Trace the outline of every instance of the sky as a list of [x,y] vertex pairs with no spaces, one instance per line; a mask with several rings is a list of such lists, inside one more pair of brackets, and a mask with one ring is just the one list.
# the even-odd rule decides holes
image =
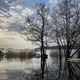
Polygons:
[[24,39],[20,33],[18,32],[20,28],[20,26],[23,26],[25,22],[25,18],[28,16],[32,15],[35,11],[36,8],[35,7],[39,5],[37,4],[44,3],[48,5],[48,6],[52,6],[52,5],[54,1],[54,5],[57,1],[58,0],[0,0],[0,48],[9,48],[20,49],[29,48],[33,48],[33,46],[32,42],[24,40]]

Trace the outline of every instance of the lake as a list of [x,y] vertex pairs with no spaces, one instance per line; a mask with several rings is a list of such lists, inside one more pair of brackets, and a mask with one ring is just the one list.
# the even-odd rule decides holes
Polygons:
[[[26,80],[26,76],[32,74],[34,70],[40,70],[40,58],[35,58],[27,59],[23,60],[15,58],[16,59],[5,59],[5,58],[1,60],[0,63],[0,80]],[[52,72],[53,71],[57,69],[58,69],[58,63],[56,59],[55,58],[51,58],[48,53],[51,51],[49,51],[47,52],[48,56],[47,62],[48,70]]]

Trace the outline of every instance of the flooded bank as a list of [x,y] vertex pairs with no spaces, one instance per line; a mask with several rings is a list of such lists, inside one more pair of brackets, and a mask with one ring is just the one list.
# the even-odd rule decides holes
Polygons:
[[[29,58],[31,59],[27,58],[29,59],[24,59],[22,60],[18,58],[14,58],[10,59],[3,58],[0,62],[0,80],[26,80],[27,76],[28,76],[32,74],[33,74],[33,72],[38,70],[39,72],[40,68],[40,60],[42,59],[38,58]],[[55,58],[53,59],[49,56],[48,55],[47,63],[47,67],[50,72],[52,72],[57,69],[58,69],[58,63],[57,63]]]
[[[40,65],[37,63],[40,61],[37,59],[27,59],[23,61],[22,61],[19,59],[11,59],[13,60],[9,59],[11,60],[3,59],[0,63],[0,80],[24,80],[21,78],[23,78],[27,75],[25,74],[30,74],[31,73],[33,69],[37,69],[36,70],[40,68]],[[38,62],[36,62],[37,60]],[[34,62],[34,66],[33,64]]]

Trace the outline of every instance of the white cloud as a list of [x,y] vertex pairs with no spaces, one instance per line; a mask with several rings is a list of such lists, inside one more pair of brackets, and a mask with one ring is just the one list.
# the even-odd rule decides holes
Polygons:
[[0,14],[0,26],[4,27],[3,28],[8,26],[8,20],[6,16],[4,15],[7,15],[3,12],[1,13]]
[[10,9],[13,10],[19,10],[23,9],[23,6],[20,4],[16,4],[18,5],[14,5],[10,6]]
[[[25,17],[29,15],[33,14],[34,11],[32,9],[25,7],[24,6],[24,5],[17,3],[19,2],[14,2],[13,4],[12,2],[12,6],[11,4],[8,12],[6,12],[0,11],[0,26],[7,27],[12,23],[18,22],[19,23],[20,21],[20,25],[22,23],[23,24],[25,20]],[[6,1],[4,2],[9,4],[8,1],[9,0],[4,0]],[[23,9],[23,7],[24,7],[24,8]]]
[[59,0],[55,0],[55,4],[58,3]]
[[10,9],[11,10],[15,10],[15,6],[11,6]]
[[10,10],[8,13],[11,15],[8,19],[9,24],[10,23],[13,23],[23,18],[14,10]]
[[11,27],[11,24],[16,23],[18,23],[16,24],[13,26],[14,28],[18,27],[18,25],[19,23],[19,25],[24,23],[25,19],[25,17],[33,14],[34,10],[30,9],[31,8],[25,7],[23,8],[24,5],[18,4],[14,5],[14,2],[13,4],[9,4],[8,1],[9,0],[5,0],[5,3],[8,3],[10,6],[9,11],[7,12],[0,11],[0,26],[4,28],[0,28],[0,47],[5,47],[6,48],[10,47],[15,48],[32,48],[32,43],[28,41],[25,41],[21,36],[21,35],[14,30],[12,31],[13,30],[9,31],[8,32],[8,28]]
[[50,3],[56,3],[60,0],[49,0]]
[[23,7],[23,6],[18,4],[17,6],[16,4],[16,9],[22,9]]
[[27,16],[33,14],[34,11],[33,10],[28,8],[24,8],[21,13],[22,16]]
[[0,31],[0,47],[9,48],[19,48],[17,49],[21,48],[20,49],[28,48],[32,48],[32,43],[30,41],[26,41],[22,38],[20,34],[16,32],[11,32],[13,31],[9,32],[6,32]]
[[8,0],[5,0],[5,3],[8,3]]
[[56,5],[59,1],[60,0],[49,0],[49,6],[52,7]]

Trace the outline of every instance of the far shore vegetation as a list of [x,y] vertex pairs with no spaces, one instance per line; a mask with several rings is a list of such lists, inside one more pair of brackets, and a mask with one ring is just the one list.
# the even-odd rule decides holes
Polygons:
[[4,58],[8,59],[17,58],[24,59],[28,58],[29,59],[34,57],[35,56],[37,55],[35,54],[31,51],[22,51],[16,52],[9,50],[6,52],[0,51],[0,59]]

